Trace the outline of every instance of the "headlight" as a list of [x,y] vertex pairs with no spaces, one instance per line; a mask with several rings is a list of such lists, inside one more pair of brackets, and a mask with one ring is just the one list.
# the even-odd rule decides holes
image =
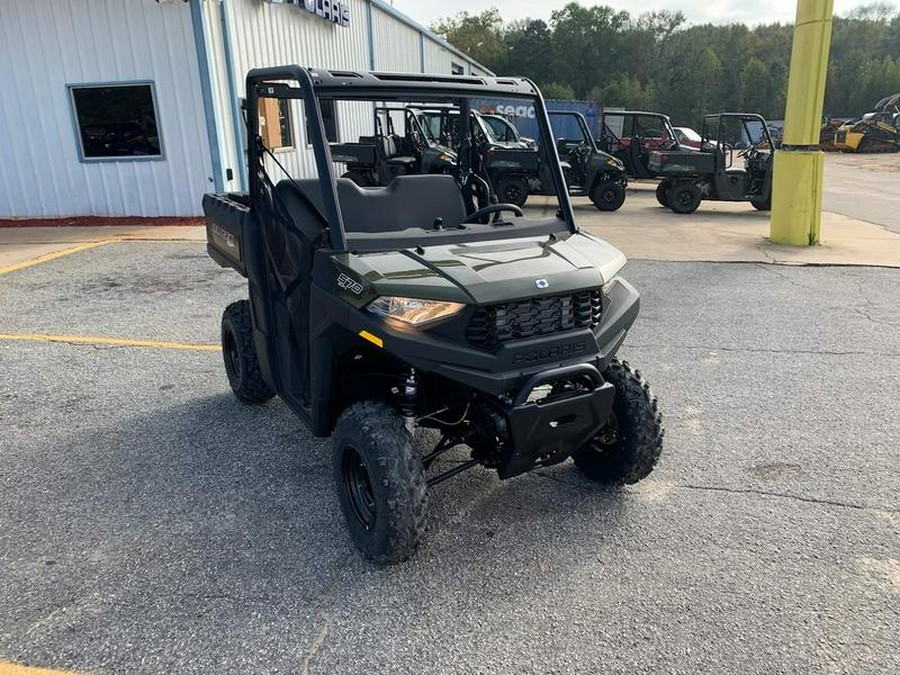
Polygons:
[[461,311],[466,305],[453,302],[427,300],[402,297],[379,297],[368,305],[367,309],[371,312],[387,318],[396,319],[415,326],[419,326],[433,321],[451,316]]

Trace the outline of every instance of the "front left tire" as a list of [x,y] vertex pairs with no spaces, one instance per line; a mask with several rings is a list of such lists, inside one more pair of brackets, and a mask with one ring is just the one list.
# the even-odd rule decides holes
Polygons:
[[648,384],[637,370],[632,369],[627,362],[614,359],[602,376],[615,388],[615,397],[611,414],[607,423],[592,440],[573,454],[573,459],[577,467],[595,481],[606,484],[633,484],[649,475],[655,466],[662,451],[664,431],[657,401]]
[[618,210],[624,203],[626,196],[625,188],[620,182],[610,179],[598,183],[591,192],[590,199],[597,208],[602,211],[609,212]]
[[528,185],[526,179],[519,177],[509,177],[498,180],[495,189],[499,203],[510,203],[522,207],[526,203],[528,196]]

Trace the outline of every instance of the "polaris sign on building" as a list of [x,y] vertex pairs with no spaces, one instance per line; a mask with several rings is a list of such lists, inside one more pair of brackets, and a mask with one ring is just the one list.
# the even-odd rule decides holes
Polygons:
[[350,23],[350,9],[348,3],[337,0],[265,0],[275,4],[292,4],[304,7],[307,11],[344,27],[349,27]]
[[[432,32],[379,0],[71,0],[64,2],[0,0],[0,26],[11,27],[0,42],[0,89],[11,93],[0,107],[0,145],[5,155],[0,167],[0,220],[77,217],[188,217],[200,215],[202,193],[246,190],[245,127],[239,100],[245,96],[245,77],[249,69],[291,63],[317,68],[479,75],[489,74],[485,68]],[[314,162],[300,110],[286,114],[277,107],[259,111],[270,129],[277,129],[280,147],[293,147],[291,169],[297,177],[313,175]],[[342,143],[373,133],[373,116],[360,115],[334,130]]]

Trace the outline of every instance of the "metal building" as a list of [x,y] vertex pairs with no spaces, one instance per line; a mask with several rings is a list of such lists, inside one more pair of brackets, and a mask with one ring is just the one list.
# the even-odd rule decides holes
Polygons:
[[[483,66],[381,0],[52,0],[1,0],[0,11],[0,139],[0,219],[43,218],[78,216],[198,216],[201,193],[212,190],[241,190],[244,179],[243,124],[237,100],[244,95],[244,76],[249,68],[290,63],[338,69],[471,74],[489,74]],[[294,170],[299,175],[312,170],[311,151],[306,149],[305,128],[300,119],[280,119],[276,109],[269,124],[283,145],[296,148]],[[360,115],[340,133],[349,137],[370,133],[371,119]]]

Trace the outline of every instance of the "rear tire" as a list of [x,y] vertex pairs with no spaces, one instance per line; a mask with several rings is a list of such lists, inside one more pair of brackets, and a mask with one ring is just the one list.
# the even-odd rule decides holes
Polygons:
[[593,203],[599,210],[607,212],[616,211],[623,205],[626,197],[626,192],[624,187],[620,182],[610,179],[598,183],[591,192],[590,198]]
[[670,180],[663,180],[658,185],[656,189],[656,199],[661,206],[668,208],[668,191],[671,186]]
[[276,394],[262,377],[254,340],[249,301],[242,300],[231,304],[224,311],[221,324],[222,351],[229,383],[236,397],[246,403],[260,403],[270,399]]
[[427,526],[427,485],[421,460],[413,449],[412,436],[397,413],[384,403],[362,402],[349,406],[339,418],[333,434],[333,470],[339,499],[353,542],[365,557],[382,564],[397,563],[409,558],[419,546]]
[[701,201],[701,196],[698,188],[692,183],[683,182],[674,184],[668,191],[667,202],[668,207],[675,213],[684,214],[690,214],[697,210]]
[[499,203],[509,203],[514,204],[520,207],[526,203],[528,196],[528,185],[525,179],[520,177],[508,177],[498,180],[495,190]]
[[771,211],[771,194],[768,198],[756,197],[752,197],[750,200],[751,205],[757,210],[762,211]]
[[586,475],[598,482],[608,484],[632,484],[646,477],[654,469],[662,450],[664,431],[656,399],[647,383],[638,371],[632,369],[627,362],[614,360],[603,374],[604,378],[615,387],[615,397],[610,419],[597,435],[585,446],[573,453],[573,461]]

